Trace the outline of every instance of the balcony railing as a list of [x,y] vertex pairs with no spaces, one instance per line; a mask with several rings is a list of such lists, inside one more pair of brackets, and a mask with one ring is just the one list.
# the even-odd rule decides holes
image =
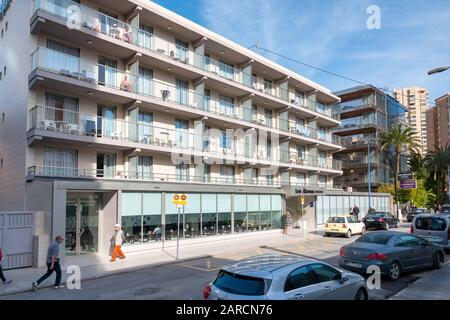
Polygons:
[[[337,185],[338,184],[345,186],[350,186],[356,184],[365,184],[369,183],[367,174],[365,175],[347,175],[336,177],[334,181]],[[383,184],[387,182],[381,177],[380,177],[374,174],[371,179],[371,184]]]
[[311,155],[301,156],[294,160],[293,155],[286,156],[288,153],[266,145],[251,142],[255,137],[246,142],[244,136],[234,136],[225,132],[225,140],[223,131],[211,129],[201,133],[192,133],[184,129],[171,129],[155,126],[149,123],[128,121],[117,119],[111,119],[93,114],[80,113],[65,109],[40,106],[35,106],[30,111],[30,129],[38,129],[52,132],[76,135],[89,136],[117,141],[123,141],[139,143],[156,147],[163,147],[177,153],[187,152],[191,153],[198,152],[205,156],[222,159],[229,159],[233,158],[238,161],[255,162],[269,162],[274,165],[290,165],[295,164],[335,170],[340,170],[341,166],[339,161],[316,157]]
[[275,119],[262,116],[257,116],[251,108],[212,98],[184,88],[174,86],[152,79],[109,67],[43,47],[39,47],[32,55],[32,70],[41,69],[76,79],[123,91],[153,98],[193,109],[236,120],[244,121],[274,129],[292,133],[302,136],[336,144],[340,141],[337,136],[304,126],[300,126],[293,121],[279,119],[279,125]]
[[264,81],[255,80],[252,74],[248,74],[242,71],[238,70],[233,66],[205,55],[201,55],[191,51],[187,48],[173,42],[170,42],[152,33],[134,27],[128,24],[92,9],[69,0],[34,0],[34,12],[41,10],[65,20],[74,28],[85,29],[105,35],[117,40],[138,46],[143,49],[168,57],[174,60],[200,69],[238,83],[263,93],[324,115],[336,119],[336,115],[332,114],[331,107],[310,99],[304,99],[305,103],[293,103],[296,101],[289,99],[290,95],[289,90],[284,89]]
[[27,171],[28,175],[67,178],[98,178],[124,180],[130,180],[171,183],[194,183],[224,185],[244,185],[259,186],[278,187],[281,185],[276,180],[266,179],[242,179],[231,177],[225,177],[197,176],[183,175],[156,173],[151,172],[151,168],[148,172],[136,171],[123,171],[112,168],[103,170],[95,169],[89,169],[47,166],[30,166]]
[[376,145],[377,145],[373,140],[375,138],[360,138],[346,137],[342,137],[340,140],[342,146],[348,148],[357,147],[365,145],[367,146],[369,140],[371,140],[372,141],[371,146],[372,147]]

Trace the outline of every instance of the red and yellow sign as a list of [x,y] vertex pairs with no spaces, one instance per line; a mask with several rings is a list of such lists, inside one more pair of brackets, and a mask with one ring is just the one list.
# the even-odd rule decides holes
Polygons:
[[183,205],[183,206],[187,205],[187,202],[188,198],[186,194],[174,194],[172,200],[173,204],[176,205]]

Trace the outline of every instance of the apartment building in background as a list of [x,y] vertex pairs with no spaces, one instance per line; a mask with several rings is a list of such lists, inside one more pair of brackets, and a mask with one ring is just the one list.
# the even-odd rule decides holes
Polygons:
[[[332,133],[341,123],[332,112],[332,107],[341,100],[327,89],[150,1],[64,0],[13,0],[1,23],[0,58],[2,73],[0,84],[0,210],[29,210],[38,213],[33,249],[40,266],[45,258],[45,249],[50,239],[59,234],[65,235],[65,256],[107,252],[113,225],[120,222],[126,235],[125,252],[138,251],[161,246],[153,231],[161,225],[163,240],[209,238],[227,235],[267,232],[281,227],[281,216],[289,207],[295,217],[299,211],[312,228],[357,202],[364,209],[364,194],[343,194],[341,187],[334,185],[333,179],[342,174],[340,160],[333,160],[333,153],[341,150],[340,137]],[[188,202],[177,234],[177,209],[172,202],[172,194],[187,192]],[[390,197],[381,195],[374,198],[380,208],[390,209]],[[300,205],[299,195],[306,197],[306,206]]]
[[408,88],[400,88],[394,90],[394,96],[402,105],[406,106],[407,110],[406,117],[409,125],[416,133],[421,145],[421,150],[422,154],[426,154],[427,150],[427,129],[426,112],[430,109],[429,102],[429,97],[428,90],[424,88],[416,87],[410,87]]
[[[334,110],[338,114],[341,121],[341,126],[335,129],[334,133],[340,136],[342,145],[344,149],[334,154],[334,158],[342,162],[343,176],[335,177],[335,183],[341,185],[345,188],[351,187],[354,191],[368,191],[369,179],[372,191],[383,184],[389,184],[393,175],[393,170],[395,163],[392,150],[381,150],[378,139],[382,133],[392,126],[400,123],[407,126],[405,115],[406,109],[394,98],[374,86],[358,86],[334,93],[342,99]],[[370,179],[368,169],[370,163],[371,172]],[[402,159],[403,168],[407,159]]]
[[449,113],[450,105],[450,94],[445,94],[435,100],[435,107],[431,108],[426,112],[427,134],[427,148],[429,152],[435,152],[437,147],[446,148],[450,143],[449,139],[450,129],[450,111]]

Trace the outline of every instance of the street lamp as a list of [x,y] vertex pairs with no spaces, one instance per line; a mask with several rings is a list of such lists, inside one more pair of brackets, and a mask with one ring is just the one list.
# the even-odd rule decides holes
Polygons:
[[368,203],[369,211],[371,208],[371,161],[370,148],[371,142],[378,142],[379,140],[379,138],[369,138],[368,141]]
[[450,67],[446,66],[442,67],[440,67],[433,69],[428,72],[428,75],[432,75],[434,74],[443,72],[449,69],[450,69]]

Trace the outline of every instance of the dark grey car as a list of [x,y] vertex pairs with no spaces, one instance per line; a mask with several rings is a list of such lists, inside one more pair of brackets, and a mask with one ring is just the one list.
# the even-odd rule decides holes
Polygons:
[[338,261],[340,267],[360,273],[365,274],[370,266],[378,266],[382,274],[392,280],[397,280],[402,272],[430,267],[439,269],[444,261],[444,252],[442,246],[436,244],[421,237],[406,233],[400,232],[393,232],[381,231],[367,234],[362,236],[354,242],[341,248]]

